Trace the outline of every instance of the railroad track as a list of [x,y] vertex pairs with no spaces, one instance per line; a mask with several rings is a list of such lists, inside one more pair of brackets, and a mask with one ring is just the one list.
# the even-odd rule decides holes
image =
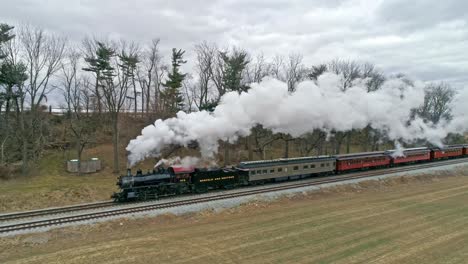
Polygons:
[[461,159],[451,160],[434,163],[428,163],[415,165],[408,167],[401,167],[355,173],[351,174],[319,178],[315,181],[303,182],[281,185],[269,186],[265,186],[261,189],[246,190],[230,193],[215,194],[210,196],[202,197],[197,197],[185,200],[163,202],[163,203],[144,205],[137,205],[127,208],[117,208],[99,212],[87,213],[71,216],[66,216],[42,220],[32,221],[14,224],[9,224],[0,226],[0,234],[9,232],[27,230],[37,228],[63,225],[71,223],[94,220],[138,213],[147,212],[155,210],[206,202],[223,200],[233,198],[266,193],[280,191],[329,183],[334,183],[344,181],[383,175],[393,173],[410,171],[420,169],[465,163],[468,159],[465,158]]
[[31,211],[18,212],[3,214],[0,215],[0,222],[5,221],[27,218],[49,215],[60,214],[84,210],[104,208],[110,206],[115,205],[114,201],[102,201],[104,202],[99,202],[86,204],[82,204],[63,207],[51,208],[42,209]]

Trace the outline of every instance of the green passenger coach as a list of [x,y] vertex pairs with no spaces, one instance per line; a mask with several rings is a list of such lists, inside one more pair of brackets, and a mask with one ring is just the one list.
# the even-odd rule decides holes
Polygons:
[[313,175],[328,174],[334,173],[336,164],[335,158],[330,156],[317,156],[315,157],[292,158],[284,159],[242,162],[239,164],[239,168],[248,170],[249,178],[249,182],[258,182],[281,181],[297,179],[308,177]]

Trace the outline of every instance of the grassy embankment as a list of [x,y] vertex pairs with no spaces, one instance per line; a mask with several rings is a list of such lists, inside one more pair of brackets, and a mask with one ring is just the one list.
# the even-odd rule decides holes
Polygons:
[[466,225],[468,218],[468,176],[449,177],[418,177],[366,182],[354,187],[337,187],[316,193],[281,199],[270,203],[254,202],[218,213],[206,212],[181,216],[167,215],[153,218],[130,220],[121,220],[89,226],[74,227],[41,233],[1,239],[0,246],[4,249],[0,256],[4,263],[220,263],[464,263],[468,257],[468,229]]
[[[58,152],[47,152],[37,166],[36,171],[27,176],[20,176],[7,180],[0,180],[0,212],[33,209],[51,206],[55,206],[109,199],[111,194],[116,188],[115,184],[116,180],[116,176],[112,174],[111,170],[107,165],[101,172],[93,174],[77,175],[66,172],[65,158]],[[103,163],[107,164],[106,155],[98,155],[104,157]],[[89,150],[90,155],[93,150]]]

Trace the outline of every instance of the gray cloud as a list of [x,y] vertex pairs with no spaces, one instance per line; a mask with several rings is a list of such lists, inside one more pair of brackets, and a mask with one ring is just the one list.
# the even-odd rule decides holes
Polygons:
[[331,1],[321,0],[310,1],[306,0],[226,0],[164,1],[160,0],[112,1],[72,0],[68,1],[54,0],[45,1],[23,0],[9,1],[1,0],[0,19],[15,24],[26,22],[67,35],[74,41],[79,41],[86,35],[126,39],[144,42],[156,37],[161,38],[162,50],[168,58],[170,47],[186,48],[189,59],[194,56],[191,50],[194,44],[203,40],[214,41],[223,46],[230,44],[240,45],[253,53],[262,52],[267,56],[297,52],[304,54],[305,62],[310,65],[336,58],[354,59],[373,62],[388,72],[403,72],[426,81],[445,80],[460,86],[468,84],[468,55],[466,51],[468,39],[468,2],[462,1],[415,0],[410,2],[401,0],[335,0]]

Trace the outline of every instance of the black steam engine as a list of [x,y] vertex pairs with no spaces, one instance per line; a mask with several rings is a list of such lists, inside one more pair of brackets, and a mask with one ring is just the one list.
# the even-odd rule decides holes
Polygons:
[[126,176],[121,176],[117,183],[121,192],[113,194],[112,198],[117,202],[137,200],[142,201],[167,196],[178,195],[188,193],[202,193],[212,189],[226,188],[226,189],[248,184],[248,172],[243,170],[226,168],[222,169],[198,169],[191,167],[179,167],[173,166],[166,169],[160,168],[147,173],[143,174],[141,170],[137,171],[136,175],[132,175],[129,169]]

